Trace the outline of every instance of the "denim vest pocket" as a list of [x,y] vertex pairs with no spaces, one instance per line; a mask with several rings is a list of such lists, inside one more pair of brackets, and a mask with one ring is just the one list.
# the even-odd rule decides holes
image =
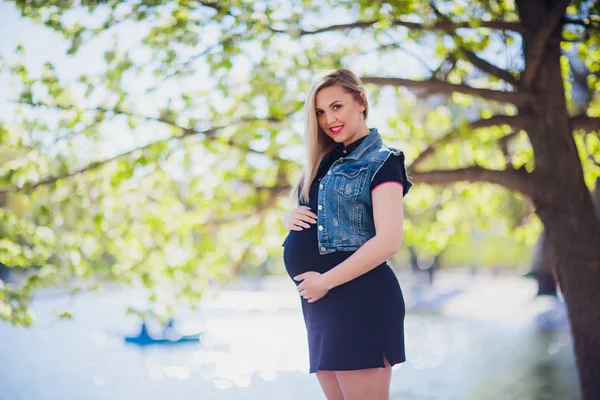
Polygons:
[[362,163],[360,164],[348,165],[339,170],[334,173],[334,190],[344,197],[351,199],[355,199],[364,189],[368,175],[369,167],[369,163]]

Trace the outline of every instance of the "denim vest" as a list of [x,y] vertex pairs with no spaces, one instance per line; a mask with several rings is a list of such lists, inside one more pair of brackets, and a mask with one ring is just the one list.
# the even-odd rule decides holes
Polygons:
[[[318,198],[317,222],[319,251],[321,255],[339,251],[356,251],[367,241],[375,236],[375,229],[370,184],[375,175],[390,155],[404,157],[400,150],[386,146],[382,141],[381,137],[376,128],[371,128],[369,133],[361,143],[349,156],[340,158],[334,162],[320,182]],[[404,195],[412,184],[407,177],[403,176],[405,180]]]

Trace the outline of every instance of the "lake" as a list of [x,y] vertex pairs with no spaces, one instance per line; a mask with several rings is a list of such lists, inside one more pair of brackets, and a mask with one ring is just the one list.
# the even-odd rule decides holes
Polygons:
[[[142,292],[127,288],[114,288],[73,297],[45,292],[38,297],[33,306],[38,318],[36,325],[28,329],[16,328],[0,322],[0,400],[73,400],[244,399],[325,399],[314,375],[309,375],[306,339],[298,296],[290,279],[273,277],[224,286],[215,297],[205,297],[199,311],[184,310],[177,315],[177,327],[183,332],[203,331],[200,343],[141,347],[123,342],[123,335],[137,333],[139,326],[134,317],[124,314],[128,305],[145,303]],[[565,322],[565,308],[562,301],[535,297],[535,282],[518,277],[472,277],[450,273],[441,275],[433,287],[415,286],[408,275],[399,277],[409,308],[406,321],[407,362],[393,369],[391,399],[490,400],[573,400],[580,399],[570,334]],[[75,314],[72,321],[57,321],[50,312],[67,307]]]

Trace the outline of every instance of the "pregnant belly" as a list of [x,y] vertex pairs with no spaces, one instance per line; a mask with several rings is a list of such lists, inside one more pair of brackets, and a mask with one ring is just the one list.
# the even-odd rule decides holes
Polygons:
[[319,256],[318,249],[318,244],[316,234],[316,229],[311,228],[300,231],[291,231],[286,239],[283,254],[283,258],[286,269],[291,278],[297,275],[311,270],[311,264],[315,263]]
[[321,255],[318,250],[318,243],[316,226],[312,224],[310,228],[299,231],[290,231],[285,243],[283,254],[284,264],[288,273],[292,278],[297,275],[309,271],[314,271],[324,273],[336,266],[354,253],[352,252],[337,252]]

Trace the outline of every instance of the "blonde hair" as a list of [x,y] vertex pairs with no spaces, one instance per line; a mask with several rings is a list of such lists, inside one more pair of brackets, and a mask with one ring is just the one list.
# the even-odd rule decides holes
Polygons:
[[315,101],[317,93],[324,88],[334,86],[339,86],[354,97],[354,99],[365,107],[363,113],[365,121],[368,116],[368,103],[365,97],[361,96],[361,92],[365,91],[362,81],[351,71],[347,69],[340,68],[329,72],[322,76],[312,87],[308,93],[305,103],[305,138],[306,162],[301,177],[296,185],[292,190],[291,196],[293,201],[297,202],[299,200],[308,204],[311,183],[315,179],[319,165],[325,154],[339,145],[325,133],[318,125],[315,108]]

